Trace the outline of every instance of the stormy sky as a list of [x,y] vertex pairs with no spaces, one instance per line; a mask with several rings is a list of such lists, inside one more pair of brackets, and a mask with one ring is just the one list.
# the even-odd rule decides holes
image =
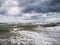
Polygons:
[[16,23],[29,22],[60,22],[60,0],[0,0],[0,22],[7,22]]

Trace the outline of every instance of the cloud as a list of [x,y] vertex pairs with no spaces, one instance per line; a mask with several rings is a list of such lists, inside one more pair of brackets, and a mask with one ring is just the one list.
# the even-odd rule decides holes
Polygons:
[[27,1],[27,0],[22,4],[21,5],[26,7],[25,10],[22,11],[26,13],[27,12],[31,12],[32,11],[40,13],[41,12],[60,12],[60,5],[59,7],[60,3],[56,3],[56,1],[54,5],[53,1],[54,2],[53,0],[36,0],[30,1],[32,0]]
[[[55,17],[58,16],[53,13],[52,16],[48,16],[47,17],[47,13],[42,14],[44,13],[25,13],[20,16],[9,16],[11,15],[7,16],[6,15],[4,16],[5,15],[0,15],[0,22],[5,22],[18,23],[22,23],[35,22],[41,22],[39,23],[44,22],[46,23],[47,21],[47,23],[54,22],[60,22],[60,18],[56,17],[58,18]],[[46,16],[44,16],[45,14]],[[53,16],[54,14],[55,16]]]
[[[56,1],[54,5],[52,0],[6,0],[4,1],[0,0],[1,5],[0,3],[1,7],[0,5],[0,22],[12,22],[16,23],[23,22],[51,22],[60,21],[60,13],[57,12],[60,12],[60,5],[59,7],[60,3],[56,3]],[[44,14],[44,12],[45,12],[45,13]],[[58,16],[57,17],[57,15],[58,15]]]
[[20,12],[19,7],[13,7],[9,9],[8,8],[7,13],[9,15],[18,15]]
[[[23,23],[34,22],[34,20],[25,20],[26,17],[20,17],[8,16],[4,16],[0,15],[1,19],[0,17],[0,22],[5,22],[16,23]],[[3,20],[3,18],[4,18],[4,19]]]
[[16,0],[5,0],[4,5],[6,6],[10,6],[8,7],[13,6],[11,7],[15,6],[18,6],[18,1]]
[[50,22],[60,22],[60,18],[48,18],[47,20]]

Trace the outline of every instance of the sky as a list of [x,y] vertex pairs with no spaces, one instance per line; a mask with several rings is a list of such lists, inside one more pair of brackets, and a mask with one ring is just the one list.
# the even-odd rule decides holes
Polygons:
[[10,23],[8,22],[13,23],[23,23],[36,22],[49,22],[47,23],[52,22],[60,22],[60,4],[59,0],[0,0],[0,22],[5,22]]

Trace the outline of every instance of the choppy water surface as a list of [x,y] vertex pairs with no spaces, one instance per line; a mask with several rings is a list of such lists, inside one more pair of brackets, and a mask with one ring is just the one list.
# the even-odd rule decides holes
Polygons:
[[42,30],[40,29],[41,30],[35,29],[38,31],[29,31],[31,30],[27,31],[29,30],[23,31],[25,30],[20,31],[16,29],[12,31],[11,32],[12,35],[8,38],[6,39],[0,39],[0,43],[2,43],[0,45],[60,45],[60,26],[55,26],[57,27],[52,27],[46,28]]

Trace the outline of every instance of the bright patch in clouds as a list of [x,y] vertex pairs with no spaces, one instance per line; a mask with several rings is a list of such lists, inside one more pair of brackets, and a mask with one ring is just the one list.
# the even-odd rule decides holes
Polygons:
[[47,20],[50,22],[60,22],[60,18],[48,18]]
[[20,12],[19,7],[15,7],[8,9],[7,13],[9,14],[7,15],[18,15]]
[[16,0],[5,0],[5,5],[8,6],[17,6],[18,5],[18,1]]

